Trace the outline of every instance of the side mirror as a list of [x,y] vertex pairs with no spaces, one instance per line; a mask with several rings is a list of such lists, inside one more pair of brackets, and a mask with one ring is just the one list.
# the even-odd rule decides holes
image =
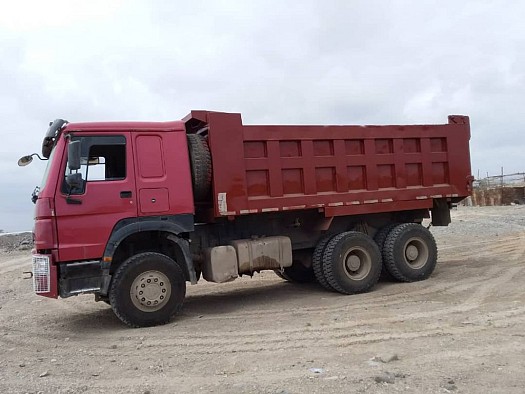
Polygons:
[[81,142],[79,141],[70,141],[68,145],[68,166],[69,170],[73,171],[78,170],[81,168]]
[[68,186],[72,189],[82,189],[83,185],[82,173],[74,173],[66,176],[65,181]]
[[22,156],[18,161],[18,166],[25,166],[31,163],[33,159],[32,155]]

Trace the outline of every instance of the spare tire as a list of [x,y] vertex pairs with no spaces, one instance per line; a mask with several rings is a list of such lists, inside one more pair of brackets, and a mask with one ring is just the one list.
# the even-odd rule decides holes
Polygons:
[[202,201],[208,199],[211,187],[212,172],[211,155],[207,141],[199,135],[195,134],[188,134],[187,137],[190,160],[192,180],[193,192],[195,201]]

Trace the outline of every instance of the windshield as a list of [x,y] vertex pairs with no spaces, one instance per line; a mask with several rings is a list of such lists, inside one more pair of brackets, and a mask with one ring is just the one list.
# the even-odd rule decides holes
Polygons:
[[45,170],[40,188],[41,190],[45,187],[49,174],[51,165],[56,149],[53,149],[47,161],[46,169]]

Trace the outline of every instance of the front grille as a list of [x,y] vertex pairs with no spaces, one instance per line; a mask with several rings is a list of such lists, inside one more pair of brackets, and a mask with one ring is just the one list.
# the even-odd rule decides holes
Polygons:
[[36,293],[45,293],[50,292],[50,261],[48,256],[33,255],[32,259],[33,273],[33,288]]

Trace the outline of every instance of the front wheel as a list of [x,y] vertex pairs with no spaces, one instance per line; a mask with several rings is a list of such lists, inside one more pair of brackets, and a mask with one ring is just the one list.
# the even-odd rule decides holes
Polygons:
[[186,286],[184,275],[179,265],[172,259],[162,254],[151,252],[144,252],[131,257],[124,262],[117,270],[113,277],[109,294],[109,300],[114,312],[119,319],[131,327],[144,327],[164,324],[168,322],[173,315],[180,311],[185,296]]

